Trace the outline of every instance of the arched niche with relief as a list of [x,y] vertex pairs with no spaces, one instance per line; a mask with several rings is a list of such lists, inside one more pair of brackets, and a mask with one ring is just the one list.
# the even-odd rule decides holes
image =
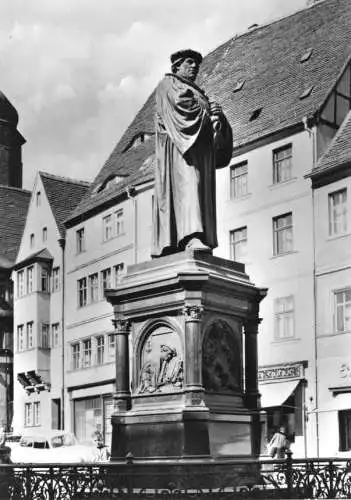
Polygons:
[[207,327],[203,338],[202,351],[202,377],[204,389],[207,393],[220,394],[238,394],[242,389],[242,376],[241,335],[239,329],[231,325],[223,320],[219,319],[210,323]]
[[179,333],[171,326],[165,323],[150,325],[141,337],[138,353],[137,380],[135,395],[145,395],[171,393],[182,391],[184,376],[183,349]]

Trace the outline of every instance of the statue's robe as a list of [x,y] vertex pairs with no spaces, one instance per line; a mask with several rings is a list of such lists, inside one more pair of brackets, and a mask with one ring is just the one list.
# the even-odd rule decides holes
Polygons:
[[209,102],[203,91],[193,83],[173,74],[167,74],[158,87],[156,93],[156,152],[153,245],[153,255],[157,256],[178,251],[184,247],[188,237],[193,235],[200,238],[205,245],[213,249],[218,245],[216,232],[215,169],[226,166],[230,162],[232,151],[232,133],[230,125],[223,114],[220,115],[220,130],[215,133],[210,116]]

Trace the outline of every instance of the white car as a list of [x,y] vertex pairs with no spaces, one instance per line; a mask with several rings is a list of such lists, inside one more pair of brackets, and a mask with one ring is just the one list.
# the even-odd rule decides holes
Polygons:
[[11,461],[14,463],[43,463],[47,464],[74,463],[80,463],[91,462],[93,458],[93,446],[79,444],[73,433],[58,430],[52,431],[46,434],[29,434],[22,436],[18,446],[12,448],[11,453]]

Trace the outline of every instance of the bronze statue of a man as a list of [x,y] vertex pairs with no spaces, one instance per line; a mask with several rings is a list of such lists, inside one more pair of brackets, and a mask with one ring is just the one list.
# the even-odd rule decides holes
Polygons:
[[211,250],[217,246],[215,188],[215,169],[226,166],[230,162],[232,151],[232,133],[231,128],[218,103],[210,102],[204,92],[195,83],[202,57],[199,53],[192,50],[182,50],[171,55],[172,73],[165,76],[158,86],[156,92],[156,153],[153,240],[153,256],[159,256],[177,252],[186,249]]

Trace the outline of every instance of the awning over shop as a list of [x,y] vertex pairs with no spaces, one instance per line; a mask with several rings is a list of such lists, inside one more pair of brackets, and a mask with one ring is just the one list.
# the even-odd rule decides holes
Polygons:
[[293,381],[288,381],[276,383],[263,384],[259,386],[259,391],[261,395],[261,407],[266,408],[275,407],[283,405],[284,403],[294,391],[300,382],[300,380],[291,380]]

